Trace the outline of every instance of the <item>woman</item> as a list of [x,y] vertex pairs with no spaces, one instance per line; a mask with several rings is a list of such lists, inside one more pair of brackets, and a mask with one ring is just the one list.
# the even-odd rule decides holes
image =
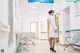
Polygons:
[[54,12],[55,11],[51,10],[47,13],[49,13],[49,20],[50,26],[49,33],[50,41],[49,39],[50,45],[50,50],[54,51],[55,52],[56,52],[54,48],[55,46],[55,38],[57,38],[58,37],[57,32],[58,30],[56,24]]

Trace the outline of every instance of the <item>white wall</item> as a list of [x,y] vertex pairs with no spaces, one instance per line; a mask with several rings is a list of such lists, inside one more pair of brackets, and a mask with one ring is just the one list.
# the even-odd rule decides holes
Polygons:
[[[14,25],[14,32],[21,32],[21,24],[22,24],[21,22],[22,22],[21,10],[20,9],[19,1],[18,0],[16,0],[15,7],[14,9],[15,9],[14,15],[15,14],[15,16],[14,19],[13,19],[14,21],[13,22],[15,23],[13,25]],[[16,14],[15,13],[16,13]]]
[[64,9],[70,5],[70,3],[73,3],[71,2],[66,2],[66,0],[62,0],[62,9]]
[[[63,0],[62,4],[62,11],[64,10],[63,9],[64,9],[69,6],[70,6],[70,20],[71,24],[70,22],[71,26],[71,29],[75,29],[80,28],[79,25],[80,27],[79,22],[80,20],[78,15],[78,17],[74,17],[76,16],[76,8],[78,8],[74,5],[77,3],[71,2],[67,2],[64,0]],[[62,16],[65,14],[61,13],[63,14]],[[79,1],[78,3],[80,4]]]
[[0,0],[0,21],[5,22],[3,23],[8,23],[8,0],[3,1],[5,0]]
[[[4,49],[4,53],[7,53],[8,49],[8,33],[6,32],[0,31],[0,50],[3,49]],[[1,53],[1,52],[0,51],[0,53]]]
[[[8,53],[15,53],[16,51],[16,34],[14,33],[18,33],[21,32],[21,20],[22,22],[21,18],[22,20],[20,8],[18,1],[19,0],[13,0],[13,18],[12,22],[13,20],[12,26],[13,24],[12,28],[13,26],[13,42],[10,46],[9,44],[9,48]],[[16,3],[15,4],[15,2],[16,2]]]
[[[77,17],[75,17],[75,3],[73,2],[66,2],[66,0],[62,0],[62,7],[61,12],[62,10],[61,14],[62,18],[61,18],[63,21],[61,22],[63,26],[62,27],[62,32],[60,34],[60,42],[61,44],[65,44],[66,43],[65,40],[66,35],[72,36],[68,33],[68,34],[63,31],[65,31],[64,26],[65,28],[64,24],[64,20],[62,19],[65,18],[65,21],[67,17],[65,17],[64,16],[63,10],[67,7],[70,6],[70,21],[69,25],[70,23],[70,29],[75,29],[79,29],[80,27],[79,28],[80,25],[79,20],[80,22],[79,16]],[[69,27],[67,28],[65,29],[68,30],[69,28]]]
[[[70,15],[68,15],[69,13],[67,13],[68,12],[66,9],[68,7],[70,6],[70,2],[66,2],[66,0],[62,0],[62,2],[61,2],[62,4],[61,5],[63,6],[61,7],[61,18],[60,19],[61,22],[60,23],[63,23],[61,25],[60,31],[61,31],[59,36],[59,42],[60,42],[60,44],[66,44],[65,37],[67,37],[70,36],[70,33],[65,33],[65,30],[67,30],[70,29],[70,24],[72,24],[70,23],[71,20],[70,19],[72,18],[70,18]],[[68,20],[69,22],[67,22]],[[67,25],[67,23],[69,24]],[[71,12],[70,12],[71,13]],[[69,20],[68,19],[69,19]],[[70,21],[69,20],[70,20]],[[69,25],[69,26],[68,26]]]
[[48,38],[47,35],[47,24],[48,12],[46,10],[46,12],[39,14],[39,39],[47,39]]
[[[4,23],[4,24],[8,25],[8,0],[0,0],[0,22]],[[2,31],[0,29],[0,50],[3,49],[4,49],[4,53],[7,53],[8,49],[8,32]],[[0,24],[0,26],[1,26],[1,25]],[[1,52],[0,51],[0,53],[1,53]]]
[[23,17],[23,32],[30,32],[30,22],[38,22],[37,15],[38,14],[33,14],[29,15],[27,17]]
[[[8,8],[9,6],[8,7],[9,2],[8,4],[9,0],[0,0],[0,22],[1,22],[7,25],[9,24],[8,21],[9,23],[8,17],[10,16],[12,18],[11,16],[13,15],[13,19],[12,22],[13,20],[12,27],[14,31],[12,32],[14,33],[13,36],[13,43],[11,45],[7,45],[10,43],[8,42],[9,34],[8,33],[10,32],[2,31],[0,29],[0,50],[3,49],[4,49],[4,53],[15,53],[16,49],[16,38],[15,33],[17,32],[21,32],[21,24],[20,26],[21,22],[21,16],[20,12],[21,14],[18,2],[18,0],[16,2],[17,2],[16,5],[16,9],[15,8],[15,0],[11,0],[13,1],[13,10],[11,11],[13,14],[12,15],[8,15],[9,13],[8,9],[10,9],[12,7]],[[16,19],[17,16],[18,19]],[[16,11],[15,13],[15,9]],[[16,13],[16,15],[14,14]],[[14,12],[12,12],[12,11],[13,11]],[[9,17],[9,19],[10,19],[10,18]],[[1,26],[1,25],[0,24],[0,26]],[[1,53],[1,52],[0,51],[0,53]]]
[[71,22],[70,17],[70,6],[69,6],[64,9],[63,10],[63,29],[66,30],[70,29],[71,27],[71,25],[70,20]]
[[[80,13],[78,10],[76,9],[79,8],[80,9],[79,7],[80,7],[80,6],[75,6],[76,4],[77,3],[72,3],[71,6],[70,11],[71,9],[70,13],[71,11],[71,29],[80,29],[80,21],[79,23],[80,19],[80,15],[79,16],[76,17],[76,13],[77,15],[76,11],[78,11],[79,13],[80,14]],[[80,4],[80,3],[79,2],[79,4]]]

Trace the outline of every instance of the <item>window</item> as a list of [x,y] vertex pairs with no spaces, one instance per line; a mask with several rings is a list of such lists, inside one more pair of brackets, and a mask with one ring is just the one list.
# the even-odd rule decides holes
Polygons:
[[40,3],[54,3],[54,0],[28,0],[29,3],[39,2]]

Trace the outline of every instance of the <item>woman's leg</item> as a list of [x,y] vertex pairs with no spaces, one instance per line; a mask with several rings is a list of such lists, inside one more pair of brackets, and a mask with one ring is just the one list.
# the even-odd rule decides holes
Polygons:
[[52,51],[56,52],[54,48],[55,46],[55,38],[53,38],[52,41],[53,45],[52,43],[53,48],[52,46],[53,51],[52,49]]
[[55,44],[55,38],[53,38],[52,41],[52,47],[54,50]]
[[53,48],[52,43],[52,39],[51,37],[49,41],[50,45],[50,48]]

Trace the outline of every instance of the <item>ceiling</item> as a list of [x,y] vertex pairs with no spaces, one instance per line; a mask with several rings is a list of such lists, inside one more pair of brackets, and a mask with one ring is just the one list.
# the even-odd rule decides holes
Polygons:
[[[47,13],[50,9],[54,9],[54,4],[50,4],[38,3],[28,3],[28,0],[19,0],[20,8],[22,15],[25,16],[33,14],[40,14]],[[60,0],[56,0],[57,2],[58,4]]]

